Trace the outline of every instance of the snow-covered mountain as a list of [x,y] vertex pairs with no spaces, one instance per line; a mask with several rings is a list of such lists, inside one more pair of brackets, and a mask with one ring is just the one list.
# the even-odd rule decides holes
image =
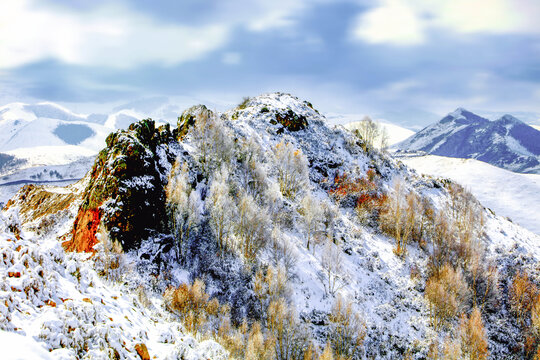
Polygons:
[[[524,358],[539,350],[535,318],[540,306],[534,295],[540,285],[540,237],[487,210],[461,186],[449,180],[419,175],[386,153],[364,148],[362,139],[340,126],[333,128],[311,104],[288,94],[272,93],[248,99],[237,107],[217,115],[201,104],[182,112],[175,129],[145,119],[111,134],[84,179],[68,187],[27,186],[20,190],[0,214],[0,344],[3,337],[34,347],[42,347],[51,358],[182,359],[226,358],[253,359],[350,359],[443,358],[447,355],[479,359]],[[523,304],[520,289],[526,288],[529,303]]]
[[396,145],[396,148],[407,151],[422,151],[430,154],[460,158],[471,158],[486,162],[512,171],[526,173],[540,173],[540,131],[524,123],[511,115],[505,115],[496,121],[490,121],[466,110],[459,108],[438,122],[427,127],[415,134],[408,139]]
[[35,104],[13,103],[0,107],[0,204],[4,203],[25,183],[59,182],[58,184],[79,180],[91,167],[95,156],[105,143],[105,139],[111,131],[128,127],[132,123],[142,119],[141,115],[131,110],[120,109],[110,114],[77,114],[57,104],[47,102]]

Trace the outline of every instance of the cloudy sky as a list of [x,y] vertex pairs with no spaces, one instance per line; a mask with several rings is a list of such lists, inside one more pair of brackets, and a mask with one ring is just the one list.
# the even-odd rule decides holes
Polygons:
[[324,112],[370,114],[409,126],[420,126],[460,106],[484,113],[511,112],[530,122],[540,121],[540,3],[536,0],[230,0],[112,1],[108,0],[18,0],[0,2],[0,105],[14,101],[54,101],[86,111],[92,107],[112,107],[125,102],[161,97],[207,102],[219,108],[238,103],[243,96],[272,91],[286,91],[311,101]]

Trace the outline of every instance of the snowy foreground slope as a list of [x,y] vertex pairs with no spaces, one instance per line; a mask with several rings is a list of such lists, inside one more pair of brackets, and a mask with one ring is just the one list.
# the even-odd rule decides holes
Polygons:
[[405,164],[423,174],[448,178],[466,187],[487,207],[493,210],[499,215],[506,216],[516,223],[540,235],[540,224],[539,220],[540,208],[540,175],[534,174],[521,174],[508,171],[474,159],[461,159],[430,155],[423,156],[404,156],[400,158]]
[[[387,154],[377,152],[343,127],[330,127],[312,105],[287,94],[273,93],[252,98],[225,113],[214,114],[203,106],[191,107],[180,116],[177,129],[157,128],[152,121],[142,121],[107,137],[107,148],[100,152],[91,171],[79,182],[66,188],[25,186],[1,213],[0,224],[0,343],[28,344],[38,358],[147,358],[138,353],[143,344],[152,359],[217,359],[222,358],[315,359],[324,352],[355,359],[444,358],[449,349],[466,358],[527,358],[537,348],[532,314],[517,319],[512,299],[514,279],[526,271],[533,286],[539,286],[540,237],[486,210],[457,185],[445,180],[421,176]],[[484,330],[465,328],[479,311]],[[476,338],[474,355],[471,334],[485,334],[485,344]],[[200,285],[190,285],[198,278],[205,282],[201,295]],[[445,286],[445,281],[459,285],[460,290]],[[434,303],[448,306],[443,314]],[[396,214],[396,229],[392,228],[392,213]],[[400,244],[395,234],[409,241]],[[416,211],[406,211],[414,202]],[[532,336],[533,348],[525,342]],[[125,252],[115,251],[119,243]],[[10,354],[18,350],[9,345]]]

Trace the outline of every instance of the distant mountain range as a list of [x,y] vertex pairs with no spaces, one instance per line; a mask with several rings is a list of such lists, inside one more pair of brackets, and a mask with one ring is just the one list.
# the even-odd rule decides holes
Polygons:
[[430,154],[444,156],[460,158],[470,158],[480,160],[511,171],[523,173],[540,173],[540,131],[528,125],[511,115],[505,115],[493,122],[464,109],[459,108],[438,122],[427,127],[395,146],[398,149],[408,151],[422,151]]

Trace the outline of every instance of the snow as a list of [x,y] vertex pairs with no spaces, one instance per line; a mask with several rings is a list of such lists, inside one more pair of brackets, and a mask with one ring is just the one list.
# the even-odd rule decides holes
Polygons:
[[401,159],[404,163],[422,173],[438,177],[444,177],[449,178],[461,184],[470,190],[473,194],[483,205],[493,210],[499,215],[510,217],[513,221],[540,235],[540,225],[538,215],[540,211],[540,174],[521,174],[502,169],[474,159],[461,159],[430,155],[422,156],[402,157]]
[[[38,239],[34,233],[24,232],[19,240],[6,231],[4,215],[0,215],[0,250],[2,257],[0,264],[0,345],[2,349],[2,359],[44,359],[107,358],[115,351],[124,359],[139,359],[134,350],[135,344],[144,343],[153,359],[174,359],[181,357],[194,360],[211,358],[226,359],[228,354],[214,340],[198,341],[184,331],[181,324],[164,311],[160,294],[147,293],[150,298],[150,304],[145,304],[140,295],[142,281],[132,272],[129,257],[120,282],[111,282],[97,275],[94,264],[88,254],[65,253],[54,234]],[[17,272],[17,277],[8,276],[8,272]]]
[[0,330],[0,349],[2,349],[2,360],[51,360],[53,359],[43,346],[32,338],[27,336],[24,336],[11,332]]
[[510,150],[518,154],[526,156],[536,156],[533,154],[524,147],[518,140],[513,137],[509,136],[508,136],[504,139],[506,142],[506,144]]

